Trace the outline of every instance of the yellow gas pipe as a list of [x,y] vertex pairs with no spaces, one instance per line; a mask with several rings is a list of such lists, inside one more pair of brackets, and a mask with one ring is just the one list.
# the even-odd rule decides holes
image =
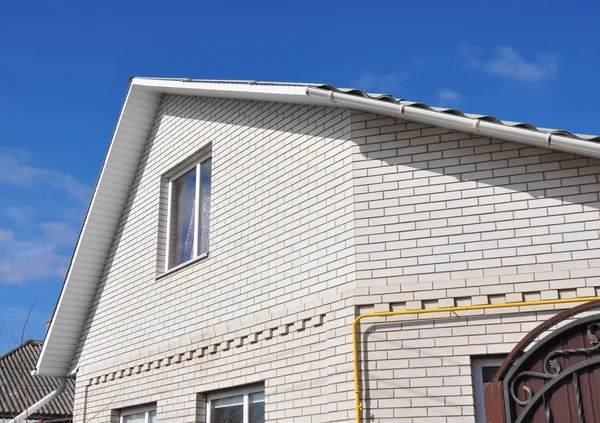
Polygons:
[[580,302],[586,302],[600,300],[600,296],[588,297],[562,299],[517,302],[498,304],[490,304],[466,306],[461,306],[434,308],[428,309],[406,310],[391,312],[380,312],[368,313],[357,316],[354,321],[352,326],[354,367],[355,400],[356,404],[356,423],[360,423],[363,408],[360,396],[359,365],[357,331],[357,327],[360,320],[369,317],[383,317],[404,315],[419,314],[442,312],[450,312],[476,310],[504,308],[543,305],[549,305]]

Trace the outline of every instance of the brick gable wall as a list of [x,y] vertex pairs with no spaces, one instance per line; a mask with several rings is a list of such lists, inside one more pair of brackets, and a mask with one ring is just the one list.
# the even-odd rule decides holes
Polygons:
[[[346,422],[354,421],[351,322],[358,313],[596,295],[600,294],[599,161],[511,143],[497,141],[350,110],[240,101],[166,96],[142,159],[78,353],[76,406],[95,422],[117,422],[119,408],[156,402],[159,422],[203,422],[203,393],[265,381],[267,421],[291,423]],[[419,319],[409,316],[361,323],[361,382],[369,422],[472,422],[474,416],[470,356],[508,352],[534,325],[556,313],[553,306],[428,316]],[[165,174],[210,147],[213,155],[213,182],[210,257],[163,276],[166,205]]]

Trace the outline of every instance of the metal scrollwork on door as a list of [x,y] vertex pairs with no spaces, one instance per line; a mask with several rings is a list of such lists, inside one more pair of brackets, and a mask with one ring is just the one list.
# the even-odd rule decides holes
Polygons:
[[[513,351],[502,366],[489,388],[499,393],[503,406],[495,406],[496,414],[486,419],[488,423],[600,423],[600,314],[580,318],[552,332],[537,342],[537,338],[563,320],[572,318],[575,313],[564,312],[536,328]],[[587,309],[600,308],[600,302],[588,304]],[[585,306],[578,306],[575,311],[587,310]],[[489,395],[497,402],[498,396]],[[486,409],[493,405],[486,402]]]
[[[586,367],[579,366],[571,372],[566,372],[562,369],[568,369],[566,365],[561,366],[559,359],[563,357],[567,357],[575,355],[591,355],[600,350],[600,343],[595,333],[600,331],[600,322],[596,322],[588,325],[586,337],[591,346],[587,347],[555,350],[547,354],[543,361],[543,373],[530,371],[522,371],[514,376],[511,382],[509,391],[512,398],[516,403],[524,407],[528,411],[532,411],[532,407],[527,408],[534,398],[536,394],[526,383],[521,384],[521,388],[526,394],[526,400],[520,399],[517,394],[517,389],[523,379],[537,379],[545,381],[543,392],[552,392],[553,385],[560,386],[568,376],[572,378],[578,410],[579,422],[584,423],[583,409],[581,398],[581,388],[578,371],[585,370]],[[553,414],[550,408],[548,395],[542,393],[540,397],[544,408],[544,414],[548,423],[552,423],[553,419]],[[529,413],[524,413],[517,421],[525,421],[525,417],[529,416]],[[593,365],[595,360],[591,360],[588,364]]]

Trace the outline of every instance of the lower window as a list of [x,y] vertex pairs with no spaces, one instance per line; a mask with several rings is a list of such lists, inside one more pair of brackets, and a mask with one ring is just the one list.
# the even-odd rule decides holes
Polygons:
[[486,384],[492,381],[496,373],[504,360],[504,356],[485,356],[481,357],[472,357],[472,364],[473,390],[474,395],[476,423],[485,423],[485,413],[484,390]]
[[157,419],[156,406],[152,405],[152,406],[139,407],[123,410],[121,412],[120,423],[156,423]]
[[264,388],[261,386],[235,390],[210,394],[207,397],[208,402],[207,407],[207,423],[265,423],[265,399]]

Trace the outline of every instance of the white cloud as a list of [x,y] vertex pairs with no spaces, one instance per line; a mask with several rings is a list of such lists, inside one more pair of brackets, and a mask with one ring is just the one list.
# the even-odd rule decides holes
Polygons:
[[42,168],[29,165],[29,158],[25,151],[14,151],[4,152],[0,151],[0,183],[4,183],[22,187],[35,188],[42,186],[50,187],[56,190],[63,190],[80,203],[85,205],[89,202],[91,191],[90,187],[77,181],[73,176],[56,170]]
[[502,46],[498,48],[493,52],[492,56],[486,59],[481,59],[481,52],[476,48],[463,45],[459,50],[458,56],[464,60],[469,67],[480,69],[489,74],[499,76],[508,79],[534,84],[553,79],[556,75],[558,68],[558,56],[554,54],[539,55],[534,59],[527,60],[517,51],[511,47],[507,46]]
[[43,236],[32,240],[25,240],[15,239],[12,235],[12,231],[7,231],[0,228],[0,234],[10,232],[10,237],[3,238],[2,248],[0,251],[0,284],[5,283],[21,283],[26,281],[50,276],[63,278],[69,262],[69,257],[59,252],[59,245],[51,242],[49,239]]
[[19,207],[13,206],[9,206],[4,209],[5,214],[8,216],[18,224],[21,225],[25,225],[30,224],[33,220],[36,214],[34,209],[30,206],[24,206]]
[[438,104],[441,106],[451,107],[456,106],[459,102],[461,97],[459,93],[453,90],[447,89],[441,89],[437,91]]
[[0,228],[0,244],[7,243],[11,242],[14,239],[12,230],[8,229],[4,229]]
[[504,46],[496,50],[494,57],[483,63],[484,69],[489,73],[509,78],[514,78],[525,81],[532,82],[538,82],[544,80],[553,78],[556,74],[558,63],[558,57],[555,55],[541,55],[537,57],[535,61],[528,61],[521,57],[518,52],[509,47]]
[[39,225],[43,232],[46,238],[51,241],[58,244],[70,244],[74,243],[77,239],[78,235],[78,231],[74,227],[69,224],[65,222],[55,221],[47,221],[49,222],[44,222]]
[[365,71],[355,80],[351,81],[351,86],[366,91],[371,91],[381,93],[389,93],[402,88],[403,83],[409,76],[408,72],[397,72],[377,75],[371,72]]
[[[71,176],[61,171],[33,166],[28,153],[20,150],[0,150],[0,185],[10,185],[20,188],[3,194],[3,206],[0,211],[9,218],[10,226],[0,227],[0,284],[19,284],[46,278],[63,278],[69,263],[71,250],[77,237],[77,228],[81,218],[71,218],[64,213],[75,216],[74,210],[81,210],[82,206],[88,203],[91,189]],[[24,190],[31,191],[32,204],[20,204],[28,195],[22,195]],[[50,189],[54,200],[51,205],[45,200]]]

